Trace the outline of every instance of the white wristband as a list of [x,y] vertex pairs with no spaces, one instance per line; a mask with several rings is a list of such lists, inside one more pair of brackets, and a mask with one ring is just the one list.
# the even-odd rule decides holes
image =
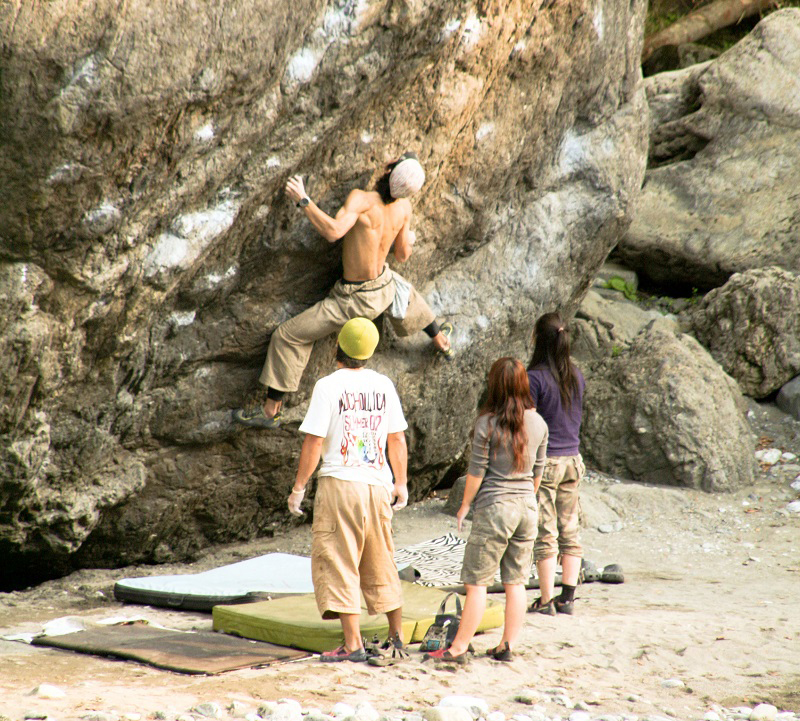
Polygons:
[[305,493],[305,488],[298,490],[297,490],[293,488],[291,492],[293,494],[298,494]]

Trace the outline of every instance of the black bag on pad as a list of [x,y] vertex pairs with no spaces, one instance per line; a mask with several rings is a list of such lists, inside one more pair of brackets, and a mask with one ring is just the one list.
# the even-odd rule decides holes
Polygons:
[[[433,623],[426,632],[421,643],[420,650],[426,652],[449,648],[458,630],[461,618],[462,610],[461,602],[458,594],[451,592],[446,595],[440,606]],[[446,613],[446,607],[447,603],[451,596],[455,597],[455,613]]]

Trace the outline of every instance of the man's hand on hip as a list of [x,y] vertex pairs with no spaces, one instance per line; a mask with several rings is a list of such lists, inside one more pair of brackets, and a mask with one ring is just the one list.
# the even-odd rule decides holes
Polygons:
[[393,488],[392,499],[393,500],[392,507],[393,511],[398,511],[407,506],[408,500],[408,491],[407,484],[397,484],[396,482]]

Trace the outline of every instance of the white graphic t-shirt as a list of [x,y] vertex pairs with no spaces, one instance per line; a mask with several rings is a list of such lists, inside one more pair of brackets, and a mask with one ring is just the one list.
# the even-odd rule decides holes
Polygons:
[[389,378],[370,369],[341,369],[317,381],[305,418],[299,431],[324,438],[320,475],[384,486],[391,491],[393,485],[392,474],[386,454],[387,434],[405,431],[407,425],[395,387]]

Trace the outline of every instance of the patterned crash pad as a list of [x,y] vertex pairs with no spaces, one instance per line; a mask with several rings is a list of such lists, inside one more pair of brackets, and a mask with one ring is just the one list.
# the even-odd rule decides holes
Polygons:
[[[214,630],[274,644],[318,652],[334,649],[342,643],[341,625],[338,620],[321,620],[313,594],[303,595],[247,604],[214,606],[212,613]],[[446,593],[437,589],[403,581],[403,637],[410,643],[421,641],[428,627],[432,624]],[[388,636],[388,624],[384,615],[369,616],[363,607],[360,621],[362,636],[369,638],[376,634],[382,639]],[[478,632],[502,626],[504,621],[504,603],[489,598]],[[452,598],[447,609],[454,607]]]

